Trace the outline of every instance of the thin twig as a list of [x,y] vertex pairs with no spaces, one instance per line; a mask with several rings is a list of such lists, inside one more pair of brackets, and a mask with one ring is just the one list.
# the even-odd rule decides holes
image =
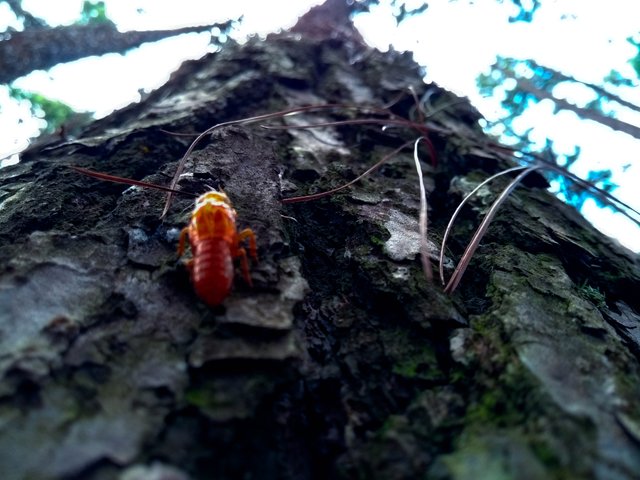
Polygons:
[[588,181],[581,178],[564,168],[554,164],[550,163],[544,167],[568,178],[576,183],[586,190],[599,197],[604,201],[608,201],[613,208],[640,226],[640,220],[630,215],[625,209],[635,213],[636,215],[640,215],[640,212],[624,202],[620,200],[609,192],[600,188]]
[[377,169],[384,164],[384,163],[414,142],[412,139],[411,141],[406,142],[385,156],[371,167],[354,179],[347,183],[333,189],[326,191],[303,196],[286,198],[282,200],[282,204],[299,203],[319,199],[336,193],[351,186]]
[[362,119],[338,120],[339,121],[320,122],[312,124],[298,125],[261,125],[261,128],[272,130],[310,129],[333,126],[371,124],[380,124],[384,126],[390,126],[388,125],[407,127],[416,128],[416,123],[403,119],[389,119],[367,118]]
[[600,188],[588,181],[581,178],[563,167],[558,165],[554,162],[538,154],[531,152],[522,151],[508,146],[496,144],[490,144],[489,146],[500,151],[505,150],[513,153],[517,153],[532,158],[546,170],[550,170],[575,182],[584,189],[589,191],[596,196],[609,201],[614,209],[628,218],[640,227],[640,220],[630,215],[625,209],[634,213],[640,216],[640,211],[632,207],[619,199],[609,192]]
[[423,123],[425,122],[425,112],[418,98],[415,90],[412,85],[408,87],[410,94],[411,95],[414,101],[414,105],[415,105],[418,116],[418,123],[422,124]]
[[499,208],[513,190],[520,182],[524,178],[530,173],[542,167],[534,166],[528,168],[517,176],[502,192],[492,205],[468,245],[446,286],[444,292],[451,294],[456,289],[466,269],[489,225],[493,219]]
[[447,241],[451,230],[456,219],[466,202],[471,198],[484,186],[500,176],[527,168],[526,166],[519,166],[517,167],[513,167],[502,171],[488,178],[474,188],[460,203],[451,217],[446,228],[442,241],[439,259],[439,273],[442,284],[445,285],[444,274],[444,254]]
[[137,186],[154,189],[167,192],[174,194],[181,194],[195,197],[199,196],[197,194],[180,190],[176,190],[168,187],[147,182],[140,181],[128,178],[116,176],[87,169],[75,166],[67,166],[71,169],[84,175],[111,182]]
[[427,235],[427,228],[428,216],[426,193],[420,161],[418,155],[418,150],[419,142],[427,139],[420,137],[415,141],[414,150],[414,160],[419,180],[420,196],[419,226],[420,238],[420,252],[422,265],[425,276],[430,283],[433,279],[433,276],[431,264],[429,256],[429,249]]

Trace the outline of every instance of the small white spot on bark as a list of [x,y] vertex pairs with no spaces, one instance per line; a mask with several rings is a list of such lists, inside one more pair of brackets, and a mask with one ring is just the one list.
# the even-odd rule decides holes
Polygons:
[[384,251],[392,260],[399,261],[409,259],[414,259],[419,252],[420,238],[417,220],[395,210],[389,211],[389,218],[384,224],[385,228],[388,230],[391,236],[384,244]]

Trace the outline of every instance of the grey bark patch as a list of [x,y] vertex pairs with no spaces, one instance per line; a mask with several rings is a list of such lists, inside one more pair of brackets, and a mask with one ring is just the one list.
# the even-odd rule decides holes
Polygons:
[[[621,340],[604,320],[601,314],[586,301],[572,293],[573,285],[558,262],[542,256],[535,256],[512,252],[510,263],[501,265],[505,270],[495,272],[492,278],[501,319],[513,339],[513,345],[521,361],[540,382],[559,408],[571,416],[588,418],[597,428],[597,456],[595,461],[604,476],[611,463],[618,464],[629,472],[640,470],[640,458],[630,453],[634,448],[616,420],[616,414],[623,407],[633,401],[619,386],[619,373],[607,354],[601,336],[609,339],[607,348],[619,350],[623,348]],[[512,287],[524,281],[536,287],[525,294]],[[600,332],[595,338],[589,332]]]
[[176,467],[158,462],[154,462],[149,465],[143,465],[137,464],[129,467],[123,471],[117,480],[189,480],[190,478],[187,474]]
[[189,358],[190,365],[196,368],[202,367],[207,362],[226,360],[274,360],[279,361],[294,358],[301,354],[293,336],[289,333],[283,335],[276,339],[244,338],[229,338],[201,337],[193,344]]
[[219,322],[284,331],[292,329],[294,320],[293,307],[297,302],[303,299],[309,288],[307,281],[302,276],[300,270],[300,261],[293,256],[282,260],[279,264],[280,279],[275,288],[280,292],[276,294],[264,293],[256,294],[240,299],[230,299],[227,303],[226,314],[219,318]]

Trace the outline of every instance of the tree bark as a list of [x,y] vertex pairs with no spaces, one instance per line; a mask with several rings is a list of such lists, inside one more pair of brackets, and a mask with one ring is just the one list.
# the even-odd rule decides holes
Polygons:
[[[571,209],[540,188],[524,187],[514,193],[498,215],[455,295],[447,296],[439,284],[425,281],[417,255],[419,194],[410,152],[402,153],[345,194],[285,207],[280,198],[338,186],[417,134],[407,129],[362,125],[306,130],[265,130],[256,125],[218,130],[193,156],[179,187],[199,194],[210,186],[224,188],[236,207],[240,225],[256,231],[260,261],[252,269],[253,289],[238,279],[223,307],[211,309],[198,300],[174,251],[191,199],[177,199],[167,218],[161,222],[162,193],[84,178],[66,167],[74,165],[166,185],[191,139],[166,132],[199,132],[214,124],[310,103],[385,104],[410,87],[446,107],[429,119],[438,166],[423,166],[429,192],[431,241],[437,244],[456,205],[481,179],[511,164],[480,133],[474,108],[436,86],[423,84],[421,69],[405,54],[376,52],[347,36],[311,41],[286,33],[238,46],[229,43],[221,52],[183,65],[167,84],[144,100],[93,124],[76,140],[25,151],[19,164],[0,170],[0,477],[4,479],[136,479],[315,478],[546,479],[574,478],[633,479],[640,470],[640,315],[640,271],[637,257],[599,234]],[[458,223],[445,262],[448,276],[497,187],[477,195]],[[285,118],[285,125],[364,117],[366,113],[340,109]],[[409,98],[394,105],[395,114],[409,117],[414,103]]]

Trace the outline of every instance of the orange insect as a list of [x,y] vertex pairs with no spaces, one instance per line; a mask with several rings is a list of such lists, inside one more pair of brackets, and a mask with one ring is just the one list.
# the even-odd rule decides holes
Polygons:
[[229,293],[233,283],[234,270],[233,259],[239,257],[244,281],[252,287],[246,251],[240,243],[248,239],[249,243],[249,253],[253,260],[257,262],[257,251],[255,233],[248,228],[238,232],[236,225],[237,214],[226,194],[214,190],[201,195],[197,200],[188,226],[181,231],[178,248],[178,255],[183,256],[185,249],[185,241],[188,236],[193,258],[187,261],[186,266],[190,270],[192,282],[199,297],[210,306],[216,306],[222,303]]
[[[233,284],[234,272],[233,260],[239,257],[244,281],[252,287],[246,250],[241,245],[243,241],[248,240],[249,246],[249,254],[253,260],[257,262],[257,251],[255,232],[248,228],[238,232],[236,224],[237,214],[228,197],[225,193],[212,190],[198,197],[188,226],[181,230],[177,252],[180,257],[184,256],[187,237],[190,245],[192,256],[186,263],[191,275],[192,282],[198,296],[210,306],[220,305],[228,295]],[[78,167],[70,166],[74,171],[103,180],[145,187],[175,193],[186,193],[163,186],[102,173]]]

